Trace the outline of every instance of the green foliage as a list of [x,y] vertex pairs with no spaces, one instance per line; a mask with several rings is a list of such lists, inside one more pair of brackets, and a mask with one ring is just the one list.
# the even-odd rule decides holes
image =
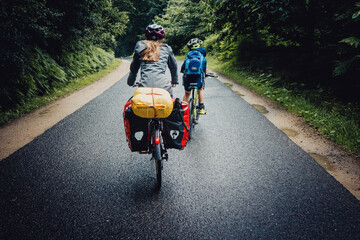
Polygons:
[[46,94],[42,96],[36,96],[30,99],[23,104],[15,108],[4,111],[0,111],[0,126],[15,118],[19,117],[20,115],[28,113],[37,108],[47,104],[56,99],[63,96],[92,83],[95,81],[111,72],[119,66],[120,61],[116,59],[113,63],[102,70],[93,74],[84,76],[80,78],[74,79],[66,85],[61,86],[57,86],[51,93]]
[[85,42],[74,42],[64,49],[61,58],[59,61],[62,66],[63,66],[67,76],[70,79],[77,78],[90,73],[93,73],[104,67],[108,65],[113,62],[113,57],[112,53],[108,53],[101,49],[93,46]]
[[206,29],[206,23],[204,20],[206,17],[206,13],[203,4],[201,0],[169,0],[167,7],[165,10],[165,14],[155,17],[155,21],[165,27],[166,35],[166,40],[168,44],[172,47],[175,53],[179,53],[182,48],[191,38],[196,38],[203,39],[210,34]]
[[24,54],[28,61],[20,75],[14,80],[1,82],[2,86],[0,93],[1,103],[0,111],[5,111],[19,105],[23,104],[36,96],[40,96],[51,93],[57,87],[62,86],[70,82],[74,79],[96,72],[113,62],[114,58],[113,53],[105,51],[88,43],[74,42],[64,49],[62,54],[55,59],[41,49],[37,47],[33,49],[27,48]]
[[358,47],[360,43],[360,39],[355,37],[348,37],[350,38],[346,38],[340,41],[340,43],[345,43],[356,48]]
[[32,51],[28,52],[28,56],[30,64],[26,67],[24,72],[20,78],[23,82],[28,84],[27,92],[23,94],[30,98],[36,95],[42,95],[50,93],[54,87],[67,81],[65,73],[61,66],[45,52],[38,48],[36,48]]
[[93,24],[91,28],[86,29],[89,35],[87,36],[86,40],[108,51],[113,51],[116,47],[116,38],[119,37],[125,33],[126,26],[129,21],[128,15],[124,12],[120,12],[118,8],[113,5],[112,1],[108,0],[94,1],[95,9],[91,11],[91,19]]
[[209,35],[203,42],[203,45],[206,50],[210,52],[216,53],[218,49],[216,48],[217,46],[217,44],[216,44],[218,40],[219,36],[219,34],[213,34]]
[[207,56],[209,67],[226,75],[236,80],[243,85],[248,87],[254,90],[258,93],[278,103],[278,104],[304,118],[304,120],[318,130],[322,134],[328,137],[352,152],[356,154],[360,154],[360,108],[353,104],[344,104],[333,98],[325,92],[323,88],[319,87],[315,89],[308,89],[305,84],[291,83],[285,83],[279,78],[275,77],[271,74],[267,73],[255,73],[242,70],[244,69],[234,68],[233,66],[213,58],[212,56]]
[[358,78],[360,71],[360,61],[359,36],[360,19],[359,14],[360,2],[352,0],[338,1],[334,0],[326,1],[291,1],[287,0],[273,1],[246,0],[242,1],[232,0],[219,1],[215,0],[204,0],[208,14],[207,26],[219,35],[217,45],[212,53],[221,59],[232,58],[230,63],[235,67],[243,66],[253,70],[263,70],[270,71],[279,76],[285,81],[304,83],[309,87],[313,88],[319,85],[329,90],[334,89],[335,96],[345,101],[358,101],[357,95],[360,90],[360,85]]
[[50,92],[55,85],[66,82],[65,74],[63,70],[54,59],[49,56],[46,52],[37,47],[33,49],[29,46],[23,49],[22,54],[27,64],[24,64],[21,72],[12,73],[13,78],[7,78],[5,73],[5,77],[1,83],[0,97],[1,101],[0,109],[7,109],[17,104],[22,104],[30,98],[36,95],[43,95]]
[[[115,48],[113,39],[123,34],[126,28],[126,24],[128,21],[128,17],[126,13],[122,12],[114,6],[112,0],[99,0],[95,1],[89,0],[77,0],[79,1],[65,0],[60,1],[54,0],[46,0],[46,6],[53,11],[61,13],[59,18],[55,22],[55,28],[62,38],[57,41],[51,43],[62,46],[74,41],[82,40],[90,42],[94,45],[104,48],[107,50],[112,50]],[[33,2],[37,0],[29,0]]]
[[[360,24],[360,2],[351,0],[341,1],[307,1],[268,1],[246,0],[242,1],[230,0],[221,1],[213,0],[203,0],[206,4],[206,11],[209,12],[208,28],[217,32],[209,37],[209,51],[218,58],[208,57],[209,68],[217,69],[238,80],[244,85],[248,86],[301,116],[323,134],[355,153],[360,154],[360,118],[360,112],[358,98],[360,87],[359,77],[360,73],[359,30]],[[250,74],[244,71],[244,67],[254,72],[266,72],[262,74]],[[226,62],[222,64],[218,59]],[[354,103],[345,104],[350,101]]]
[[124,33],[128,19],[127,14],[114,7],[112,0],[80,0],[76,1],[68,0],[59,1],[55,0],[2,0],[0,11],[0,41],[5,47],[0,48],[0,70],[2,77],[0,84],[0,110],[6,110],[23,103],[36,95],[41,95],[49,93],[58,85],[65,84],[73,78],[97,71],[112,62],[113,56],[97,48],[100,47],[110,52],[115,48],[115,38]]
[[[342,44],[338,53],[339,59],[337,59],[335,67],[333,71],[333,75],[338,78],[343,78],[352,80],[357,82],[357,77],[360,73],[360,52],[358,48],[360,43],[359,34],[357,30],[350,28],[350,30],[346,33],[354,36],[344,38],[338,43]],[[350,27],[359,27],[360,2],[355,3],[355,9],[348,9],[340,14],[337,18],[338,21],[347,21],[347,25]],[[355,89],[360,90],[360,85],[358,82]],[[342,43],[346,43],[345,47]]]
[[[356,68],[360,63],[360,55],[357,55],[349,59],[342,61],[337,62],[336,66],[334,69],[333,74],[335,77],[339,77],[344,75],[348,75],[349,72],[353,72],[355,70],[351,70],[351,68]],[[357,70],[358,72],[358,69],[354,69]]]
[[137,41],[144,38],[145,29],[149,24],[154,23],[154,18],[155,16],[163,14],[165,8],[166,8],[168,0],[139,0],[135,1],[125,0],[114,0],[113,6],[117,7],[121,11],[126,12],[129,17],[129,23],[124,34],[116,39],[117,43],[117,46],[115,50],[115,56],[127,56],[132,54],[135,45]]

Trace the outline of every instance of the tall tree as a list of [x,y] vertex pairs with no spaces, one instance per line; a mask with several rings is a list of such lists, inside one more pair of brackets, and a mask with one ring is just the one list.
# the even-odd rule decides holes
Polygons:
[[168,0],[140,0],[136,1],[120,0],[115,0],[114,5],[122,11],[126,11],[129,16],[129,22],[127,26],[126,33],[122,36],[117,39],[118,45],[116,51],[116,55],[121,56],[126,56],[132,53],[136,42],[143,37],[147,25],[153,23],[153,20],[156,15],[162,14],[167,4]]
[[[115,46],[115,38],[122,34],[125,30],[128,19],[126,13],[120,12],[117,8],[112,5],[112,0],[79,0],[75,1],[67,0],[60,1],[54,0],[1,0],[0,11],[0,40],[1,44],[0,53],[0,71],[2,74],[2,80],[0,84],[0,110],[13,106],[28,96],[36,94],[38,87],[48,89],[45,85],[49,82],[61,80],[62,77],[46,79],[44,73],[41,73],[44,80],[42,83],[38,82],[38,78],[32,77],[28,70],[33,66],[37,65],[39,68],[49,61],[55,65],[62,61],[63,55],[63,50],[66,48],[72,51],[78,51],[80,47],[94,45],[109,50],[113,50]],[[79,42],[86,42],[86,44],[79,44]],[[27,75],[26,80],[23,75]]]
[[[353,0],[338,1],[334,0],[305,0],[301,1],[295,0],[264,1],[256,0],[226,0],[222,1],[214,0],[206,0],[207,11],[211,12],[210,27],[218,29],[225,25],[229,29],[228,35],[238,37],[246,37],[252,39],[260,39],[266,41],[266,47],[261,50],[262,54],[251,53],[256,59],[252,63],[261,63],[267,55],[271,58],[266,61],[279,69],[290,66],[292,77],[296,76],[303,81],[317,85],[317,83],[338,85],[340,75],[351,72],[354,77],[359,65],[358,58],[359,52],[357,46],[359,39],[358,30],[360,26],[359,9],[360,5],[359,1]],[[358,88],[359,83],[349,76],[342,78],[343,85]],[[331,77],[333,72],[339,77],[336,78]]]
[[167,7],[165,10],[165,14],[156,17],[154,20],[161,24],[165,27],[166,33],[167,42],[171,45],[175,52],[179,52],[180,49],[185,46],[188,40],[195,37],[203,39],[210,34],[206,29],[206,24],[205,18],[207,17],[204,6],[201,0],[169,0]]

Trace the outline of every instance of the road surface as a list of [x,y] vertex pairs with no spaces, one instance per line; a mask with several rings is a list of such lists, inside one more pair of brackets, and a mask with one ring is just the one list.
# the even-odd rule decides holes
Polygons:
[[[183,151],[169,149],[169,161],[164,163],[163,184],[161,191],[155,191],[154,170],[149,156],[130,152],[126,143],[122,117],[123,106],[134,90],[126,85],[126,76],[101,95],[61,121],[21,149],[0,162],[0,211],[1,215],[0,239],[360,239],[360,202],[311,158],[261,114],[225,85],[213,78],[207,78],[205,91],[207,115],[201,116],[192,140]],[[174,92],[175,97],[183,97],[183,87],[177,86]]]

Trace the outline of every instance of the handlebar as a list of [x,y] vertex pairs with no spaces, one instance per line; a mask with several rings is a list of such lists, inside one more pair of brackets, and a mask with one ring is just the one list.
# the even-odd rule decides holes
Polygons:
[[207,73],[206,72],[205,77],[209,77],[218,78],[218,76],[213,74],[214,73]]
[[[134,87],[138,87],[140,84],[140,82],[136,82],[131,86]],[[172,84],[174,83],[170,84],[173,86],[171,87],[174,87],[180,83]]]

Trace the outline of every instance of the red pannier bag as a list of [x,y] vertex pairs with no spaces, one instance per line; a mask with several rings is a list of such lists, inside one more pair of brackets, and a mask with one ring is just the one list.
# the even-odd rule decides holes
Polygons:
[[163,120],[163,136],[165,148],[170,149],[168,148],[173,148],[181,150],[185,147],[189,138],[189,125],[190,121],[189,116],[189,108],[188,103],[180,101],[178,97],[174,101],[174,106],[172,112],[169,117]]
[[132,152],[137,151],[147,151],[149,146],[148,125],[148,119],[139,117],[134,114],[131,108],[131,101],[129,100],[125,105],[123,115],[125,132],[127,141],[130,149]]

